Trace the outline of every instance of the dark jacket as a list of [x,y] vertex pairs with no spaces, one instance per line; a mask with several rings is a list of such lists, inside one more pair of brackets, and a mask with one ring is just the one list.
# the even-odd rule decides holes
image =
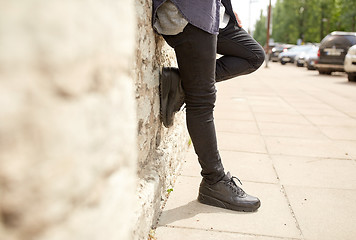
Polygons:
[[[182,14],[187,21],[191,24],[199,28],[212,34],[218,34],[219,30],[219,20],[220,0],[170,0],[175,4]],[[152,25],[157,17],[156,14],[157,9],[167,0],[153,0]],[[232,8],[231,1],[229,0],[221,0],[226,9],[226,12],[236,21]]]

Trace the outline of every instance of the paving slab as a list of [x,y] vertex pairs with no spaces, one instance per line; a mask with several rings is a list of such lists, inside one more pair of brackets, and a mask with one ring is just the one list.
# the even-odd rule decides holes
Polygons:
[[323,158],[300,157],[280,156],[271,156],[274,164],[282,185],[286,185],[314,187],[328,188],[347,189],[352,189],[356,190],[356,162],[352,160],[333,159]]
[[316,139],[327,139],[326,136],[322,133],[320,129],[312,125],[302,125],[286,123],[271,123],[259,122],[258,125],[262,135],[266,136],[289,137],[297,138]]
[[251,111],[232,111],[228,109],[224,109],[218,108],[214,111],[215,115],[216,116],[217,116],[222,120],[232,120],[249,121],[254,121],[254,116]]
[[356,190],[327,189],[323,188],[314,188],[306,187],[286,186],[286,191],[293,210],[298,221],[300,227],[306,240],[333,240],[337,239],[348,240],[352,240],[356,239],[356,229],[355,225],[356,221],[356,208],[354,207],[356,200]]
[[334,111],[334,108],[329,106],[326,104],[317,102],[301,101],[289,101],[288,103],[294,108],[298,110],[299,109],[310,109],[314,110],[315,109],[329,111]]
[[277,94],[272,94],[268,95],[248,95],[244,96],[249,100],[249,103],[256,103],[264,105],[265,102],[267,102],[267,105],[270,105],[270,101],[272,103],[285,104],[285,102],[278,96],[275,95]]
[[230,120],[220,119],[220,117],[218,122],[217,120],[215,124],[216,128],[216,131],[221,132],[239,133],[248,134],[259,134],[259,130],[257,126],[255,121],[246,121]]
[[339,147],[339,148],[344,150],[345,154],[346,155],[351,159],[356,160],[356,141],[333,141],[335,145]]
[[265,113],[256,113],[253,115],[255,115],[257,122],[266,122],[279,123],[304,125],[312,125],[305,117],[298,114],[285,114]]
[[221,132],[217,132],[218,145],[220,150],[223,151],[240,151],[244,152],[261,153],[267,153],[263,138],[259,135],[248,134],[232,133]]
[[177,181],[176,186],[171,194],[170,198],[162,213],[158,226],[163,226],[199,229],[204,230],[212,230],[224,232],[240,233],[291,238],[300,238],[301,234],[296,224],[284,195],[279,186],[274,184],[266,184],[260,183],[244,182],[244,190],[252,195],[258,193],[258,197],[261,199],[262,205],[257,212],[247,213],[232,211],[201,204],[196,199],[201,178],[195,177],[187,177],[181,176]]
[[248,181],[264,183],[278,183],[278,179],[274,169],[273,163],[268,154],[253,153],[249,153],[232,151],[220,151],[220,153],[225,170],[229,171],[243,181]]
[[349,159],[345,151],[337,146],[336,146],[334,142],[329,140],[307,139],[298,138],[276,137],[265,137],[266,144],[269,152],[274,155],[304,156],[315,157],[334,158]]
[[217,100],[216,104],[216,108],[218,108],[222,110],[237,111],[237,112],[242,111],[246,112],[250,111],[250,108],[247,102],[240,98],[229,98],[225,99]]
[[351,117],[356,118],[356,114],[355,110],[350,110],[352,111],[347,112],[347,115]]
[[253,111],[253,112],[260,113],[269,113],[286,114],[298,114],[298,111],[295,109],[289,106],[266,106],[256,105],[252,105],[251,107]]
[[350,128],[355,128],[356,126],[356,119],[351,117],[345,116],[347,117],[331,116],[306,116],[306,120],[307,119],[311,122],[316,125],[323,126],[342,126]]
[[267,97],[261,96],[263,97],[248,97],[248,101],[249,105],[254,106],[258,106],[279,107],[289,108],[290,107],[288,103],[287,103],[282,99],[278,97]]
[[200,177],[201,168],[196,154],[195,154],[193,146],[189,148],[188,152],[185,157],[183,166],[182,167],[182,171],[180,174],[181,176],[194,177]]
[[351,140],[356,141],[356,127],[352,128],[348,127],[334,126],[321,126],[320,129],[322,132],[330,138],[334,140]]
[[273,237],[255,235],[251,234],[252,235],[237,233],[233,233],[218,231],[211,230],[191,229],[187,228],[165,227],[159,227],[156,232],[156,236],[157,240],[169,239],[170,240],[298,240],[301,238],[281,238],[273,236]]
[[[242,181],[249,181],[265,183],[278,183],[278,179],[275,173],[272,161],[268,154],[261,154],[240,152],[232,151],[220,151],[220,155],[225,169],[225,171],[230,171],[233,175],[237,177]],[[189,153],[185,159],[185,163],[182,171],[182,175],[187,176],[200,177],[200,173],[201,169],[196,156],[192,148]]]
[[341,111],[340,111],[333,109],[327,109],[309,108],[299,108],[298,111],[301,114],[305,116],[330,116],[343,117],[347,117],[347,115]]

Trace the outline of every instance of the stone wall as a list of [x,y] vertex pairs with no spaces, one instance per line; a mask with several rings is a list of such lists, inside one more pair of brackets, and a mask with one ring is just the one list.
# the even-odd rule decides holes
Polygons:
[[138,219],[136,235],[143,238],[156,219],[159,212],[157,209],[159,209],[167,194],[167,189],[172,187],[182,159],[187,148],[189,139],[185,125],[185,116],[184,112],[177,113],[175,119],[175,125],[167,130],[159,120],[159,68],[162,66],[177,66],[176,62],[174,52],[165,42],[163,38],[159,36],[152,31],[151,22],[152,0],[137,0],[135,5],[137,14],[137,41],[136,62],[134,70],[136,81],[136,91],[138,127],[138,164],[139,186],[138,192],[139,200]]
[[150,26],[151,10],[151,0],[60,0],[0,0],[0,239],[13,240],[37,240],[146,239],[148,232],[156,217],[167,189],[172,184],[188,141],[183,113],[178,114],[175,126],[169,129],[164,129],[159,120],[158,76],[160,65],[175,65],[172,50],[165,44],[161,37],[155,36]]

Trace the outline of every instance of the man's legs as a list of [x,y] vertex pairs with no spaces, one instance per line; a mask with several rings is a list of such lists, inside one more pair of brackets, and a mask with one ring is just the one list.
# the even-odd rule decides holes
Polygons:
[[224,55],[216,61],[216,82],[224,81],[225,80],[242,75],[248,74],[256,70],[260,67],[263,62],[265,58],[264,50],[245,30],[240,27],[231,19],[229,23],[224,29],[220,29],[218,37],[217,46],[217,53]]
[[[256,211],[260,206],[260,199],[247,194],[240,188],[236,184],[230,174],[225,174],[218,151],[213,114],[213,110],[216,98],[215,80],[217,36],[210,34],[199,29],[189,23],[182,33],[174,36],[163,36],[168,44],[174,48],[178,63],[180,75],[185,95],[185,100],[187,112],[187,126],[190,135],[201,166],[203,179],[200,185],[198,200],[202,203],[219,207],[240,211]],[[236,70],[232,68],[227,64],[234,61],[220,61],[226,65],[226,72],[222,71],[226,79],[236,75]]]
[[[165,39],[175,50],[179,67],[180,75],[185,94],[185,101],[187,105],[187,126],[202,168],[202,176],[206,179],[208,183],[215,183],[223,178],[224,172],[217,146],[216,136],[213,115],[214,104],[216,99],[215,80],[218,82],[238,76],[250,73],[258,69],[264,61],[265,56],[262,47],[247,33],[234,22],[231,20],[225,28],[220,30],[218,37],[193,26],[189,23],[182,33],[174,36],[164,36]],[[216,60],[216,52],[225,56]]]
[[216,57],[216,52],[217,36],[206,32],[190,24],[189,23],[182,33],[172,36],[163,36],[170,46],[174,48],[176,55],[185,96],[187,127],[202,169],[201,173],[203,177],[208,183],[213,184],[222,179],[225,175],[218,150],[213,115],[213,110],[216,99],[215,79]]

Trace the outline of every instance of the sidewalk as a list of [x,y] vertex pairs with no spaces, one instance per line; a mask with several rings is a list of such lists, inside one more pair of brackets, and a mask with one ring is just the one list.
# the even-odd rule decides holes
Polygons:
[[253,74],[217,84],[218,92],[218,99],[215,110],[215,116],[219,147],[225,169],[241,180],[243,184],[242,188],[248,193],[260,197],[262,205],[256,213],[241,213],[200,204],[196,199],[201,178],[199,164],[192,148],[187,154],[181,175],[177,179],[176,183],[160,218],[156,231],[156,240],[261,240],[284,239],[329,240],[356,240],[356,172],[356,84],[348,83],[345,75],[329,76],[319,76],[316,71],[310,71],[290,65],[282,66],[276,63],[270,63],[268,69],[263,67]]

